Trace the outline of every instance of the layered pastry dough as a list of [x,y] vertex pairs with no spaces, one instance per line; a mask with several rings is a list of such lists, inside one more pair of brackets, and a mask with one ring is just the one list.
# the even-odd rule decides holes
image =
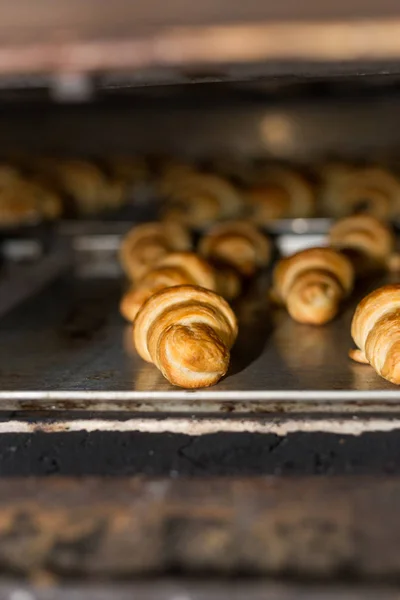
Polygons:
[[242,200],[241,196],[234,186],[227,180],[216,175],[196,172],[189,170],[169,179],[167,189],[164,183],[164,192],[167,196],[164,208],[164,217],[169,220],[176,220],[189,227],[202,228],[220,220],[236,217],[242,209]]
[[350,351],[350,357],[358,362],[369,363],[380,376],[395,384],[400,385],[400,284],[395,285],[387,285],[374,291],[363,299],[358,305],[353,318],[351,328],[351,335],[358,349]]
[[392,173],[385,169],[377,166],[356,168],[344,167],[327,171],[321,193],[321,200],[326,214],[338,218],[357,213],[368,213],[380,219],[388,219],[398,215],[400,208],[400,182]]
[[213,268],[204,260],[195,254],[190,252],[177,252],[168,255],[157,263],[156,267],[149,271],[138,284],[133,286],[126,292],[121,301],[120,310],[123,316],[128,320],[133,322],[138,312],[145,301],[158,291],[168,287],[187,284],[196,285],[210,290],[217,291],[217,275]]
[[394,255],[395,238],[391,227],[371,215],[360,214],[347,217],[340,220],[333,225],[329,233],[329,242],[331,246],[343,252],[350,259],[357,274],[361,275],[380,268],[390,267],[391,261]]
[[233,221],[214,226],[208,234],[203,237],[199,245],[199,252],[208,259],[222,265],[228,266],[234,269],[243,277],[251,277],[261,268],[265,267],[271,260],[272,249],[270,240],[252,224],[240,221]]
[[305,218],[313,216],[315,212],[316,200],[313,186],[298,172],[287,167],[269,167],[260,177],[259,183],[249,189],[246,196],[251,209],[252,218],[258,225],[267,225],[275,219],[288,218]]
[[186,229],[177,223],[170,222],[166,223],[158,222],[154,222],[136,226],[125,236],[122,242],[119,255],[121,264],[126,274],[132,281],[137,282],[158,262],[168,254],[174,251],[183,251],[190,250],[191,244],[190,237]]
[[139,355],[148,362],[153,362],[173,385],[188,388],[198,388],[210,386],[218,382],[227,372],[230,359],[230,350],[237,336],[237,322],[233,311],[222,297],[210,291],[194,286],[178,286],[165,289],[153,295],[143,306],[137,316],[134,327],[134,342]]
[[280,260],[275,268],[273,276],[273,296],[275,300],[286,306],[291,317],[298,322],[319,325],[323,324],[333,319],[339,310],[340,303],[351,291],[353,287],[354,272],[350,261],[340,253],[330,248],[311,248],[297,253],[289,257]]

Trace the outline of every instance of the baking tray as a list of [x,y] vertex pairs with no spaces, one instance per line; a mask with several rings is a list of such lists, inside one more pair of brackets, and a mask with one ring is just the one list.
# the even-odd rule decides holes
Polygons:
[[[71,226],[67,237],[60,236],[58,252],[42,258],[35,267],[38,272],[49,259],[53,260],[53,270],[40,287],[37,273],[22,296],[16,293],[0,313],[0,410],[129,411],[150,414],[183,413],[191,417],[204,414],[218,415],[327,412],[346,413],[385,411],[400,412],[400,390],[377,375],[371,368],[351,362],[346,354],[352,345],[350,334],[350,324],[356,303],[367,291],[397,278],[389,276],[361,283],[339,317],[323,328],[297,324],[282,310],[272,310],[265,301],[270,273],[265,273],[235,306],[239,318],[240,334],[232,353],[231,367],[226,377],[214,387],[196,391],[189,391],[171,386],[153,365],[143,362],[132,347],[132,327],[125,324],[118,311],[119,300],[125,284],[116,257],[120,234],[114,222],[108,234],[104,223],[73,234]],[[314,244],[314,236],[296,236],[305,246]],[[11,290],[3,283],[3,297],[10,296]],[[26,274],[15,278],[26,281]]]

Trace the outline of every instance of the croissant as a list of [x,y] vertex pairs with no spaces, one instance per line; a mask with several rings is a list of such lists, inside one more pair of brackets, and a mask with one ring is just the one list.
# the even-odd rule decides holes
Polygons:
[[217,290],[217,275],[213,268],[203,259],[195,254],[190,252],[176,252],[168,255],[157,263],[156,267],[148,272],[140,281],[138,285],[131,288],[123,297],[120,306],[121,314],[129,321],[133,322],[138,312],[145,301],[158,291],[165,288],[184,284],[197,285],[215,291]]
[[270,167],[260,175],[260,180],[258,184],[247,191],[247,199],[250,205],[252,212],[252,219],[257,223],[261,225],[268,225],[272,220],[282,218],[303,218],[313,216],[315,209],[316,200],[313,187],[303,175],[293,169],[286,167]]
[[249,223],[238,221],[232,221],[214,226],[208,234],[204,236],[199,245],[199,250],[202,255],[214,262],[231,267],[235,270],[243,277],[250,277],[254,275],[258,269],[266,266],[270,262],[272,251],[270,240],[253,225]]
[[214,385],[227,371],[230,359],[230,350],[237,336],[237,322],[233,311],[222,297],[213,292],[194,286],[178,286],[163,290],[153,295],[143,306],[137,316],[134,326],[134,343],[139,354],[146,362],[153,362],[173,385],[188,388],[199,388]]
[[191,242],[190,237],[186,229],[177,223],[168,222],[170,223],[153,222],[140,225],[133,228],[124,238],[121,245],[119,255],[122,267],[127,276],[132,280],[137,282],[162,258],[171,252],[189,250],[191,246]]
[[400,385],[400,284],[384,286],[367,295],[358,305],[354,314],[351,327],[351,335],[358,349],[349,351],[350,357],[357,362],[369,363],[380,376],[395,384]]
[[381,268],[390,266],[391,259],[394,255],[395,237],[390,226],[384,223],[371,215],[361,214],[343,218],[333,225],[329,233],[329,244],[336,249],[341,250],[351,261],[355,270],[356,274],[360,275]]
[[338,311],[341,300],[352,291],[354,275],[350,261],[340,253],[330,248],[311,248],[297,253],[289,257],[281,259],[275,268],[273,275],[273,297],[280,303],[286,306],[291,317],[298,322],[319,325],[326,323],[334,318]]
[[211,224],[218,220],[231,218],[238,215],[242,207],[242,199],[235,187],[227,180],[216,175],[195,172],[183,173],[170,184],[168,199],[164,208],[164,217],[169,220],[176,220],[189,227],[201,228]]
[[400,182],[393,174],[385,169],[373,166],[373,167],[335,169],[331,175],[326,177],[321,194],[321,201],[327,214],[337,218],[360,212],[367,213],[384,220],[395,216],[399,213],[400,201]]

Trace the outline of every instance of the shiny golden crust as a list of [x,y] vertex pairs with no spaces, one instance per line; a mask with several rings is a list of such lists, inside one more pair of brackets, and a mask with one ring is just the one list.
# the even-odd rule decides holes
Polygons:
[[245,277],[253,276],[257,270],[269,264],[272,250],[270,240],[253,225],[249,223],[238,221],[232,221],[215,226],[208,234],[204,236],[200,243],[199,248],[200,253],[210,260],[229,266]]
[[232,184],[223,178],[215,175],[189,171],[183,173],[169,181],[167,192],[167,201],[164,210],[165,219],[174,219],[190,227],[198,228],[206,226],[220,220],[235,217],[239,214],[242,208],[242,200],[241,196]]
[[340,302],[353,288],[354,273],[350,261],[338,252],[329,248],[311,248],[297,253],[278,262],[273,275],[273,295],[278,301],[286,306],[290,315],[298,322],[319,325],[328,322],[337,314]]
[[147,300],[155,293],[168,287],[193,283],[186,271],[177,267],[172,267],[164,266],[162,267],[154,268],[143,277],[138,286],[132,286],[124,295],[120,304],[120,311],[123,317],[133,323],[140,309]]
[[121,244],[119,255],[121,264],[125,272],[130,279],[137,282],[155,265],[170,252],[190,249],[191,243],[189,234],[183,227],[176,223],[166,223],[157,222],[153,223],[148,223],[136,226],[125,236]]
[[331,246],[339,250],[350,251],[347,256],[354,256],[353,265],[359,274],[381,267],[389,266],[390,259],[394,252],[395,240],[393,232],[389,226],[377,219],[371,215],[361,214],[343,218],[333,225],[329,233],[329,242]]
[[162,290],[151,297],[140,310],[134,326],[134,341],[137,351],[144,360],[155,364],[172,384],[187,388],[200,388],[215,384],[226,372],[229,366],[230,350],[237,336],[237,323],[233,312],[224,299],[213,292],[194,286],[179,286]]
[[[268,167],[260,176],[260,185],[282,190],[281,199],[286,207],[285,213],[280,215],[278,218],[304,218],[313,216],[315,212],[316,202],[316,198],[313,186],[307,180],[302,174],[291,168],[287,167],[275,166],[277,167]],[[276,205],[277,201],[275,198],[274,202]]]
[[133,322],[138,312],[145,301],[155,293],[165,288],[180,285],[196,285],[213,291],[217,291],[217,274],[209,264],[203,259],[194,253],[186,252],[176,252],[168,255],[157,263],[156,267],[150,270],[139,282],[137,286],[133,286],[123,297],[120,306],[121,314],[128,320]]
[[373,166],[360,168],[344,169],[332,176],[327,178],[322,190],[322,204],[324,205],[326,214],[339,218],[359,212],[364,212],[384,220],[398,215],[400,208],[400,182],[392,173],[380,167]]
[[360,352],[360,356],[365,358],[382,377],[395,384],[400,385],[400,284],[384,286],[376,290],[364,298],[356,308],[351,327],[351,334]]

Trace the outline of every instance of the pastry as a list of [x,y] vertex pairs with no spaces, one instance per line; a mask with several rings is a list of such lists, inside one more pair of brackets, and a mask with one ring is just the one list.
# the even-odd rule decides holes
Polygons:
[[138,312],[145,301],[158,291],[165,288],[180,285],[195,285],[218,293],[229,300],[236,297],[240,291],[240,283],[236,274],[226,269],[215,269],[204,259],[192,252],[174,252],[167,255],[158,262],[154,268],[147,272],[137,285],[133,285],[123,296],[120,306],[120,312],[127,320],[133,322]]
[[178,286],[165,289],[153,295],[143,306],[137,316],[134,327],[134,343],[139,354],[146,362],[153,362],[173,385],[188,388],[200,388],[210,386],[218,382],[227,372],[230,359],[230,350],[237,336],[237,322],[233,311],[222,297],[210,291],[194,286]]
[[367,295],[357,306],[351,325],[351,335],[358,349],[349,351],[350,357],[357,362],[368,363],[373,367],[380,376],[395,384],[400,385],[400,284],[384,286]]
[[326,177],[321,193],[321,200],[325,214],[338,218],[357,213],[367,213],[384,220],[394,217],[399,214],[400,204],[400,181],[389,171],[381,167],[374,166],[370,167],[351,168],[335,170],[331,176]]
[[189,227],[198,228],[203,228],[219,220],[227,219],[235,217],[239,214],[242,208],[242,200],[241,196],[234,186],[227,180],[219,176],[197,172],[181,173],[170,185],[163,212],[165,219],[178,221]]
[[38,183],[21,179],[11,184],[0,189],[0,224],[4,226],[17,226],[31,223],[43,220],[52,220],[57,218],[61,215],[62,209],[62,203],[60,197],[50,189]]
[[377,269],[389,267],[391,259],[394,255],[395,237],[390,226],[384,223],[371,215],[363,214],[359,214],[343,218],[334,224],[330,230],[329,235],[329,244],[333,247],[343,252],[351,261],[357,275],[361,275],[368,273]]
[[199,252],[208,259],[222,265],[231,267],[235,270],[243,277],[251,277],[261,268],[265,267],[270,262],[272,250],[270,240],[252,224],[240,221],[231,221],[214,226],[209,233],[204,236],[200,242],[199,247]]
[[350,261],[340,253],[330,248],[311,248],[299,252],[289,257],[281,259],[275,268],[273,275],[273,298],[281,304],[285,305],[292,318],[298,322],[319,325],[323,324],[333,319],[339,310],[340,302],[352,291],[354,274]]
[[135,282],[139,281],[157,262],[171,252],[176,251],[183,251],[190,250],[191,244],[190,237],[186,229],[177,223],[170,223],[154,222],[139,225],[134,227],[124,238],[121,245],[119,254],[122,267],[128,277]]
[[266,168],[260,173],[258,183],[247,191],[247,199],[250,205],[253,220],[260,225],[266,225],[272,220],[282,218],[305,218],[313,216],[315,212],[316,201],[314,189],[310,182],[301,174],[292,168],[276,166]]
[[217,288],[217,280],[216,273],[206,261],[194,253],[188,252],[176,252],[168,255],[157,263],[156,267],[150,270],[140,281],[138,285],[134,286],[126,292],[122,299],[120,307],[121,314],[128,320],[133,322],[138,312],[145,301],[158,291],[165,288],[184,284],[197,285],[215,291]]

